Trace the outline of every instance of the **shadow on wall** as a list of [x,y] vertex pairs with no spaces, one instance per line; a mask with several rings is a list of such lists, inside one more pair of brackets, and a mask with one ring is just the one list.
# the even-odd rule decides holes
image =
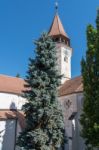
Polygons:
[[[4,126],[5,129],[4,134],[2,138],[3,138],[2,147],[2,149],[0,150],[14,150],[15,144],[16,132],[15,134],[17,120],[16,119],[18,118],[13,118],[12,116],[8,116],[10,115],[6,113],[6,118],[8,119],[4,120],[5,124],[5,128]],[[14,102],[12,102],[10,106],[10,110],[12,110],[16,111],[17,109]]]
[[0,140],[1,138],[0,145],[0,150],[15,150],[16,134],[17,130],[16,132],[17,127],[16,129],[17,125],[17,119],[20,126],[22,130],[23,129],[25,128],[25,122],[24,113],[22,111],[18,111],[16,106],[14,102],[12,102],[10,106],[9,111],[5,111],[4,114],[4,118],[7,118],[0,121],[0,128],[1,126],[0,131],[1,129],[0,136],[1,134]]
[[14,102],[12,102],[10,106],[10,110],[17,110],[17,108]]

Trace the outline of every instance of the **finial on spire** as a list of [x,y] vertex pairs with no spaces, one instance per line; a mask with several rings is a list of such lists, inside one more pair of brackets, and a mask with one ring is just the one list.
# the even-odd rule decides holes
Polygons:
[[58,11],[58,2],[56,2],[55,4],[56,14]]

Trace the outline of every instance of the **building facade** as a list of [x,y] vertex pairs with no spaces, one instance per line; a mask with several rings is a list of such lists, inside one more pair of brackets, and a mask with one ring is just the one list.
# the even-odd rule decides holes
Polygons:
[[66,32],[65,31],[60,19],[58,14],[56,13],[55,17],[54,18],[51,26],[49,32],[49,36],[51,36],[56,43],[57,57],[57,66],[59,73],[59,74],[63,75],[63,77],[61,81],[61,85],[62,84],[67,80],[71,79],[71,62],[72,52],[72,48],[70,46],[70,40]]
[[12,77],[7,76],[3,75],[0,75],[0,150],[18,150],[18,148],[16,148],[16,140],[19,133],[20,132],[21,132],[25,125],[24,116],[22,110],[21,112],[22,106],[26,101],[22,96],[22,92],[24,89],[24,83],[25,83],[23,79]]
[[[84,142],[80,135],[81,126],[80,125],[79,121],[80,115],[82,111],[83,97],[83,92],[82,77],[77,77],[73,79],[71,79],[71,65],[72,49],[70,43],[70,39],[64,29],[58,14],[56,14],[53,21],[49,31],[49,36],[51,36],[56,43],[57,57],[57,66],[59,73],[63,75],[63,77],[61,81],[61,86],[59,90],[59,100],[61,104],[64,116],[65,127],[66,131],[66,135],[68,139],[68,143],[65,145],[65,149],[68,150],[85,150],[85,147]],[[22,97],[22,91],[24,90],[24,86],[25,82],[23,79],[15,77],[11,77],[3,75],[0,75],[0,150],[19,150],[19,148],[15,146],[16,140],[18,135],[22,130],[25,126],[24,113],[20,110],[22,109],[22,105],[26,102],[26,99]]]
[[65,123],[66,135],[68,139],[68,142],[66,147],[68,147],[65,149],[70,150],[85,150],[85,146],[84,141],[81,137],[80,134],[81,130],[81,126],[79,121],[81,113],[82,113],[83,97],[83,93],[82,78],[80,77],[76,77],[76,78],[66,81],[60,89],[59,94],[59,99],[61,103],[64,116]]

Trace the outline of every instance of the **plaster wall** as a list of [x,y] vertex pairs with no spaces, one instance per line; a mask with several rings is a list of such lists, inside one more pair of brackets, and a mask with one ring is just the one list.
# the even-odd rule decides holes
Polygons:
[[72,139],[73,135],[72,131],[73,127],[72,120],[68,119],[72,116],[73,112],[77,112],[77,107],[76,94],[72,94],[70,95],[64,96],[59,98],[59,100],[60,100],[63,112],[65,125],[66,134],[68,142],[67,145],[68,143],[68,149],[66,150],[72,150]]
[[68,138],[68,149],[65,150],[85,150],[84,140],[81,138],[80,134],[81,130],[81,126],[79,121],[81,113],[82,113],[83,97],[83,93],[77,93],[73,94],[61,97],[59,99],[61,103],[64,116],[64,120],[65,124],[66,134]]
[[[62,63],[61,70],[61,74],[63,74],[66,81],[66,78],[69,79],[71,78],[71,50],[69,47],[61,47],[61,65]],[[65,53],[65,49],[69,49],[67,50],[70,51],[70,54],[68,55],[66,56],[66,54]],[[65,62],[64,60],[65,56],[67,57],[67,60]]]
[[26,99],[18,95],[13,94],[9,93],[0,93],[0,109],[16,109],[21,110],[22,106],[26,101]]
[[[21,131],[22,131],[20,125],[18,121],[17,120],[17,124],[16,137],[16,141],[18,137]],[[19,150],[21,149],[17,146],[16,145],[15,150]]]
[[[57,68],[59,72],[59,74],[63,75],[61,82],[62,84],[67,80],[71,78],[71,61],[72,49],[69,47],[65,45],[61,44],[57,44],[56,48],[57,52]],[[66,56],[66,51],[65,53],[66,49],[68,50],[68,54]],[[65,59],[66,57],[66,61]]]
[[77,99],[77,115],[75,116],[76,126],[76,132],[73,133],[75,133],[73,139],[73,148],[77,147],[78,149],[79,150],[85,150],[85,148],[84,139],[80,136],[81,132],[81,128],[82,128],[79,119],[80,121],[80,116],[82,112],[83,100],[83,93],[79,93],[76,95]]
[[16,126],[16,120],[12,119],[11,120],[7,119],[9,120],[0,120],[0,150],[14,150],[15,146],[15,138],[16,132],[15,134]]
[[56,65],[58,66],[56,66],[59,73],[60,75],[61,73],[61,51],[60,47],[57,46],[56,49],[56,54],[57,60]]

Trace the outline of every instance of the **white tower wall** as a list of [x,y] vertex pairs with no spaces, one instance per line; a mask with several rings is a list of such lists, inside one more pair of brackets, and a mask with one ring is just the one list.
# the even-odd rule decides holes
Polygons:
[[62,80],[61,78],[61,83],[62,85],[65,81],[70,79],[71,77],[71,60],[72,52],[72,48],[71,48],[64,44],[57,44],[56,48],[57,50],[57,67],[60,74],[63,75]]

